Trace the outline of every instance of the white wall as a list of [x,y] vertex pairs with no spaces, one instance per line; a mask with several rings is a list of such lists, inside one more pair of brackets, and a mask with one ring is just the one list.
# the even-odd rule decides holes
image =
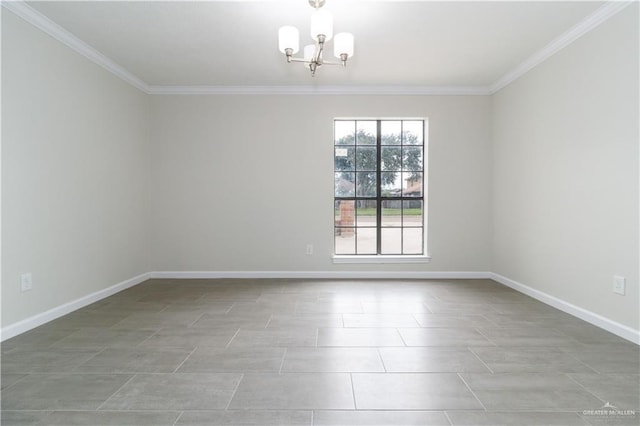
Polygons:
[[[152,242],[154,270],[175,271],[327,271],[350,270],[420,271],[487,271],[490,265],[491,243],[491,102],[488,96],[455,97],[389,96],[197,96],[154,96],[152,100],[153,180],[153,232]],[[333,118],[344,117],[423,117],[429,119],[429,210],[428,241],[432,262],[425,265],[334,265],[331,260],[333,248]],[[314,244],[314,255],[305,256],[306,243]]]
[[[2,323],[3,327],[126,280],[149,270],[147,251],[147,201],[149,134],[149,100],[147,96],[82,57],[9,12],[2,12]],[[33,291],[21,293],[19,287],[20,273],[33,273]]]
[[[494,194],[493,213],[494,217],[493,272],[638,330],[639,326],[638,250],[638,178],[639,174],[638,91],[638,7],[636,3],[567,47],[494,96],[494,167],[493,182]],[[621,296],[612,293],[612,275],[626,276],[628,294]]]
[[[6,326],[149,271],[492,271],[638,330],[638,12],[636,4],[566,48],[494,96],[146,96],[6,11],[2,15],[2,327]],[[429,119],[429,265],[334,265],[332,261],[332,120],[341,117],[423,117]],[[610,291],[613,274],[627,277],[627,296],[616,296]],[[34,290],[20,294],[19,274],[33,272]],[[313,257],[303,254],[308,242],[316,247]]]

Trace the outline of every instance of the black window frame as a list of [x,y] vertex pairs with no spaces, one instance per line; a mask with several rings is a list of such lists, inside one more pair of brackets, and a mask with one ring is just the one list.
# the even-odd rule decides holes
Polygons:
[[[425,203],[427,143],[426,118],[401,118],[381,119],[359,118],[342,118],[334,120],[334,218],[340,202],[352,200],[354,212],[353,224],[347,226],[334,222],[334,256],[424,256],[426,251],[426,237],[425,233],[426,207]],[[398,196],[383,195],[383,189],[382,174],[386,172],[383,167],[382,148],[400,147],[401,166],[399,170],[394,170],[390,172],[399,173],[401,182],[404,173],[420,173],[422,181],[420,195],[405,196],[403,189]],[[372,229],[374,226],[359,226],[357,213],[360,201],[374,201],[376,208],[376,253],[359,253],[358,246],[358,229]],[[375,196],[358,195],[357,177],[362,171],[358,169],[358,147],[367,148],[376,147],[376,160],[375,171],[367,169],[363,172],[376,173]],[[398,202],[400,206],[400,212],[401,222],[400,226],[389,226],[383,224],[383,205],[385,201]],[[400,229],[400,253],[383,253],[383,229]],[[390,145],[382,143],[382,122],[400,122],[400,144]],[[415,148],[420,147],[422,151],[422,160],[421,169],[405,171],[403,163],[405,156],[405,147]],[[358,122],[376,122],[376,128],[375,145],[358,143]],[[338,144],[336,137],[336,126],[337,122],[354,122],[354,136],[353,144]],[[421,219],[419,226],[405,226],[404,221],[404,216],[405,203],[420,201]],[[352,229],[354,233],[354,246],[353,253],[341,253],[337,252],[336,236],[346,229]],[[353,196],[337,196],[337,182],[335,178],[340,173],[353,173]],[[420,229],[421,235],[420,253],[414,251],[405,253],[404,229]],[[336,166],[337,162],[337,150],[341,148],[350,148],[354,149],[353,160],[354,166],[352,171],[338,170]],[[403,131],[405,122],[421,122],[421,144],[405,144],[405,132]]]

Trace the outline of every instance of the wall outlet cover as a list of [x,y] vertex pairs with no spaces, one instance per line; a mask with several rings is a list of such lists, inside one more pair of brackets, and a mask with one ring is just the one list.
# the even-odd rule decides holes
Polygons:
[[30,273],[23,273],[25,274],[21,274],[20,278],[21,290],[23,292],[27,291],[32,290],[33,287],[32,282],[32,274]]
[[613,279],[613,292],[617,294],[624,295],[625,293],[625,278],[620,276],[614,276]]

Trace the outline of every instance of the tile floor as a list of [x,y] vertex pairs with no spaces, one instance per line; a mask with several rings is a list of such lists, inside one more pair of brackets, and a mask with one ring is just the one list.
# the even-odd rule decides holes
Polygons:
[[2,343],[2,425],[408,425],[640,425],[640,347],[489,280],[342,281],[318,280],[151,280]]

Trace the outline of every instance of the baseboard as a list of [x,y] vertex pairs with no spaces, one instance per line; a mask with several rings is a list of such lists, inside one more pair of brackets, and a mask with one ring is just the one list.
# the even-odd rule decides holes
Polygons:
[[150,273],[144,273],[137,276],[121,282],[112,286],[64,304],[18,322],[4,327],[0,331],[0,342],[23,333],[72,312],[138,284],[150,278]]
[[490,278],[521,293],[525,294],[537,300],[576,317],[634,343],[640,345],[640,331],[619,323],[595,313],[538,290],[498,274],[494,273],[490,273]]
[[398,271],[394,272],[388,271],[157,271],[150,273],[151,278],[164,279],[218,279],[222,278],[237,279],[490,279],[490,272],[460,271]]

